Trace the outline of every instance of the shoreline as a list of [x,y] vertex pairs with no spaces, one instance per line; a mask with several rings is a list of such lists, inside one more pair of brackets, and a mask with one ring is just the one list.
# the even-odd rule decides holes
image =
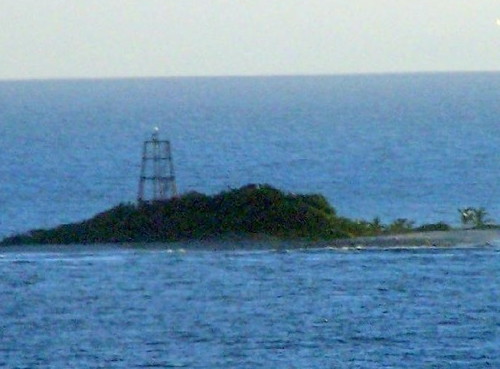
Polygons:
[[320,249],[369,249],[426,248],[481,247],[492,246],[496,241],[500,242],[500,230],[463,230],[420,232],[402,234],[327,240],[281,240],[269,237],[255,238],[243,238],[212,240],[190,240],[165,243],[113,243],[52,245],[48,244],[34,245],[14,245],[0,247],[0,254],[15,252],[25,252],[44,253],[120,250],[146,250],[208,251],[238,251]]
[[[356,247],[449,246],[467,244],[484,244],[500,238],[500,225],[481,230],[465,229],[454,229],[442,222],[414,227],[413,222],[403,218],[385,226],[377,217],[372,222],[350,219],[339,215],[322,194],[297,194],[281,190],[266,184],[249,184],[239,188],[226,190],[214,195],[207,195],[193,191],[161,201],[130,203],[121,203],[82,222],[64,224],[48,229],[37,229],[5,238],[0,241],[0,247],[17,246],[23,248],[31,245],[36,249],[44,245],[48,248],[57,245],[79,245],[86,248],[124,248],[221,249],[286,249],[336,247]],[[468,208],[471,213],[478,209]]]
[[428,246],[433,247],[473,246],[483,245],[487,245],[500,239],[500,230],[496,229],[488,230],[458,229],[456,230],[421,232],[417,232],[395,235],[380,236],[333,240],[330,243],[334,246],[339,247],[352,246],[375,247],[398,247],[407,246],[424,247]]

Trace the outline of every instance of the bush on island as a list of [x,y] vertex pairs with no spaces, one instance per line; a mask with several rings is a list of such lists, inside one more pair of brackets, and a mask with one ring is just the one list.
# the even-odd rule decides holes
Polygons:
[[250,236],[258,234],[285,239],[322,239],[343,238],[363,235],[366,230],[356,222],[337,216],[335,210],[321,194],[299,195],[281,191],[268,185],[248,185],[237,189],[233,189],[210,196],[195,192],[190,192],[166,201],[148,202],[137,204],[121,204],[80,223],[62,225],[49,230],[37,230],[4,239],[1,244],[52,244],[130,242],[165,242],[192,239],[213,239],[229,235]]

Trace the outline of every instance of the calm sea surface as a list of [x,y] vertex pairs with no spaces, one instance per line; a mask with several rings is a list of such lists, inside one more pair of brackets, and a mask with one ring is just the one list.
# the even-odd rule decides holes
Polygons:
[[77,248],[73,251],[29,252],[4,252],[0,258],[0,288],[2,292],[0,310],[0,367],[15,368],[309,368],[499,368],[499,248],[338,251],[331,250],[279,252],[275,251],[216,252],[202,251],[87,249]]
[[[70,81],[0,82],[0,238],[26,230],[82,220],[121,202],[135,201],[142,143],[156,126],[172,142],[179,190],[212,193],[250,183],[267,183],[292,192],[322,192],[343,216],[367,219],[379,216],[386,222],[405,217],[422,224],[441,220],[458,225],[457,207],[484,206],[495,221],[500,222],[500,73],[322,77],[230,78],[200,78]],[[75,246],[71,249],[0,250],[0,368],[260,368],[499,368],[499,241],[486,247],[413,250],[206,251],[179,250]]]
[[292,192],[318,192],[324,194],[343,216],[368,219],[379,216],[386,222],[399,218],[409,218],[421,223],[440,221],[459,223],[457,207],[485,207],[493,218],[500,222],[500,156],[500,73],[479,74],[439,74],[327,77],[229,78],[198,78],[84,81],[0,82],[0,237],[25,230],[81,220],[117,204],[136,200],[142,141],[150,136],[154,126],[159,126],[164,137],[171,139],[179,189],[212,193],[250,183],[267,183]]

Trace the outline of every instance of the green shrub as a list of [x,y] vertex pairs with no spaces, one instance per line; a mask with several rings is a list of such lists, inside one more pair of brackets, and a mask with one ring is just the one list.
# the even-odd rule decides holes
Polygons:
[[418,227],[413,230],[420,232],[440,231],[448,231],[452,228],[449,225],[443,222],[439,222],[437,223],[425,224]]

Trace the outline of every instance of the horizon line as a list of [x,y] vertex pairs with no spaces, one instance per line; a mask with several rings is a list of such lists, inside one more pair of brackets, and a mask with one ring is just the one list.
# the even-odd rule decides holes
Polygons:
[[291,74],[287,73],[279,74],[234,74],[194,75],[145,75],[89,76],[64,76],[42,77],[14,77],[0,78],[0,82],[32,82],[55,81],[95,81],[118,80],[137,80],[160,79],[214,79],[245,78],[279,78],[302,77],[345,77],[368,76],[386,76],[409,75],[440,74],[481,74],[500,73],[500,70],[429,70],[427,71],[395,71],[373,72],[326,73],[303,73]]

